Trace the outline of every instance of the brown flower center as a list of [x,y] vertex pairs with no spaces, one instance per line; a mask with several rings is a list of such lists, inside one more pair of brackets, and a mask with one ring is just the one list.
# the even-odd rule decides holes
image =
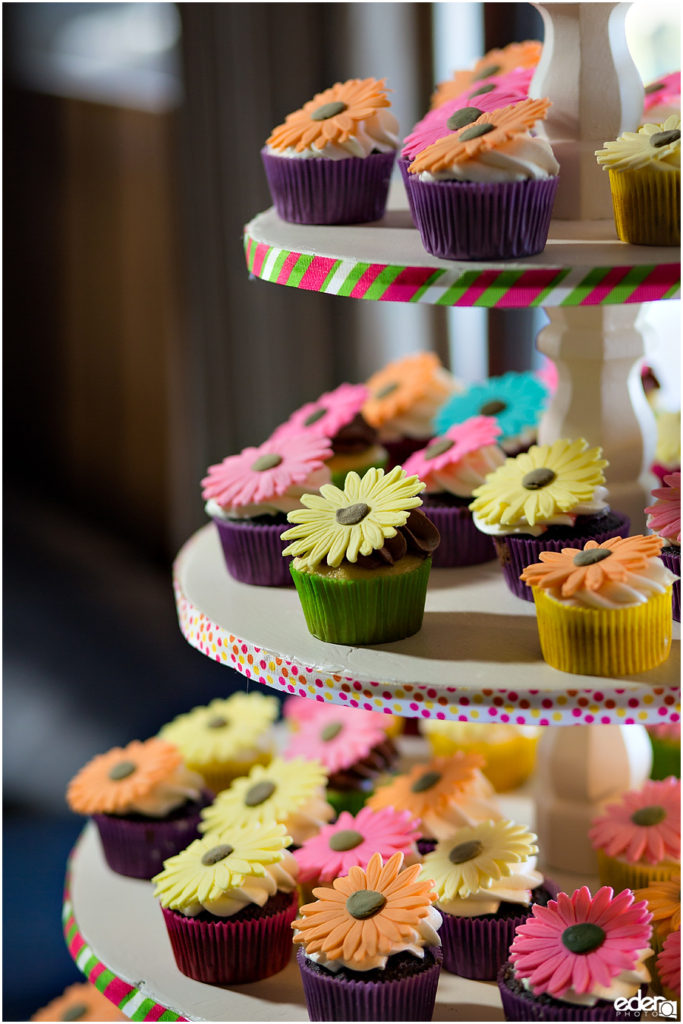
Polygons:
[[263,803],[272,796],[276,789],[276,784],[269,780],[262,780],[249,788],[244,798],[245,805],[249,807],[254,807]]
[[374,397],[377,399],[382,399],[387,397],[399,388],[399,384],[396,382],[390,382],[383,387],[375,393]]
[[505,402],[494,399],[487,402],[480,407],[479,414],[486,416],[492,416],[507,409],[507,405]]
[[447,120],[446,125],[452,132],[471,124],[480,117],[483,111],[474,106],[467,106],[454,111]]
[[313,112],[310,116],[312,120],[317,121],[325,120],[333,117],[343,112],[348,109],[346,103],[342,101],[332,101],[322,105]]
[[256,459],[250,468],[256,472],[261,472],[275,468],[283,461],[281,456],[274,453],[263,455]]
[[461,864],[476,858],[480,855],[483,849],[483,844],[478,840],[471,840],[459,844],[452,848],[449,854],[449,860],[454,864]]
[[109,779],[113,781],[119,781],[128,777],[137,770],[137,765],[133,762],[129,760],[123,760],[112,766],[113,767],[108,771]]
[[454,445],[454,441],[447,438],[443,438],[427,446],[423,454],[424,460],[431,460],[451,449]]
[[473,77],[473,81],[477,81],[484,78],[490,77],[497,74],[502,70],[501,65],[497,64],[493,64],[486,66],[477,72]]
[[638,826],[648,827],[656,825],[663,821],[667,817],[665,809],[661,806],[657,805],[649,805],[635,811],[631,816],[631,821]]
[[329,742],[336,738],[343,729],[343,724],[339,722],[330,722],[321,730],[320,737],[323,742]]
[[210,729],[217,729],[225,727],[229,724],[229,720],[221,715],[215,715],[206,721],[206,727]]
[[74,1003],[66,1009],[64,1011],[60,1018],[61,1021],[73,1021],[78,1020],[85,1016],[88,1011],[88,1007],[83,1003]]
[[465,130],[459,137],[459,141],[468,141],[484,135],[494,130],[495,126],[489,122],[481,122],[483,123],[473,125]]
[[362,502],[360,502],[338,509],[335,514],[336,521],[341,525],[355,525],[359,523],[368,515],[371,510],[370,506]]
[[654,147],[658,148],[676,141],[681,138],[681,134],[680,129],[673,129],[656,133],[650,136],[650,144]]
[[234,851],[234,847],[229,844],[220,844],[208,850],[201,858],[201,863],[205,866],[211,866],[219,862],[229,856]]
[[575,954],[587,954],[599,948],[605,940],[606,935],[602,928],[590,922],[584,922],[570,926],[563,931],[561,938],[563,945],[571,952]]
[[412,784],[411,791],[414,793],[422,793],[436,786],[441,780],[442,774],[436,771],[428,771],[423,774]]
[[664,88],[664,82],[655,82],[647,85],[644,90],[645,94],[651,94],[659,91]]
[[470,93],[470,99],[472,99],[476,96],[485,94],[495,89],[495,85],[492,83],[488,83],[482,85],[477,89]]
[[573,559],[573,564],[580,567],[594,564],[610,556],[613,552],[609,549],[603,548],[594,548],[592,549],[584,550],[577,553]]
[[386,903],[386,898],[383,894],[373,890],[358,890],[346,899],[346,909],[354,918],[363,920],[373,916],[382,910]]
[[330,849],[336,852],[340,852],[347,851],[356,847],[364,841],[363,835],[356,830],[350,829],[345,830],[341,830],[332,836],[329,841],[329,845]]
[[325,416],[328,410],[324,407],[319,407],[309,414],[304,421],[304,426],[310,426],[317,422]]
[[544,467],[540,467],[527,473],[522,479],[522,485],[525,489],[532,490],[539,490],[551,484],[556,478],[556,474],[550,469]]

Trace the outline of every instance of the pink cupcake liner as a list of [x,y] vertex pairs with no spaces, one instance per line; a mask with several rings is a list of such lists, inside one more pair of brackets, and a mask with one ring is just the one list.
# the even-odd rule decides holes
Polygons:
[[507,259],[530,256],[542,251],[546,243],[555,195],[558,185],[558,177],[518,182],[484,183],[460,182],[422,182],[417,175],[410,175],[407,184],[415,221],[427,252],[444,259],[472,260]]
[[300,159],[276,156],[263,148],[261,154],[272,198],[279,217],[288,222],[307,224],[344,224],[369,222],[381,219],[385,209],[395,152],[371,154],[365,158],[353,157],[336,160],[322,158]]
[[[665,566],[672,572],[680,577],[680,549],[664,548],[661,553],[660,556]],[[680,578],[673,583],[672,592],[672,612],[674,620],[680,622]]]
[[539,555],[543,551],[552,551],[559,552],[566,547],[583,548],[589,540],[594,540],[599,544],[613,537],[625,537],[629,535],[630,525],[630,518],[625,514],[613,512],[619,519],[617,525],[610,529],[602,532],[596,532],[589,536],[579,536],[569,535],[565,538],[544,540],[542,535],[538,537],[524,537],[512,534],[493,538],[496,550],[508,588],[518,597],[533,603],[533,589],[518,578],[526,567],[540,561]]
[[[162,910],[176,963],[180,971],[190,978],[210,984],[242,984],[261,980],[283,970],[289,962],[292,950],[291,925],[297,914],[298,901],[296,891],[290,894],[280,894],[270,899],[263,908],[253,907],[253,917],[247,919],[219,918],[209,921],[188,917],[168,908]],[[270,912],[269,904],[284,902],[284,907]],[[288,899],[284,901],[278,898],[286,895]]]
[[[309,1017],[310,1021],[430,1021],[433,1014],[442,959],[441,950],[429,947],[425,954],[431,953],[434,961],[431,966],[415,974],[378,981],[351,980],[314,967],[307,959],[301,947],[297,952],[297,961],[300,969]],[[422,964],[416,957],[416,965]]]
[[94,813],[93,818],[98,828],[106,861],[110,868],[117,873],[129,877],[149,879],[162,870],[164,861],[181,851],[199,836],[200,809],[212,802],[213,795],[205,790],[202,799],[185,805],[182,813],[175,812],[164,819],[144,818],[140,816],[128,817]]
[[[640,1020],[640,1013],[616,1012],[613,1003],[602,1000],[592,1007],[574,1005],[551,998],[535,998],[531,996],[523,996],[511,990],[508,984],[509,969],[513,966],[509,963],[504,963],[498,973],[497,980],[506,1021],[521,1021],[525,1022],[546,1021],[621,1021]],[[645,986],[641,986],[641,992],[645,991]]]
[[439,531],[441,540],[439,546],[432,555],[432,564],[434,568],[446,568],[473,565],[488,562],[496,557],[496,550],[491,537],[478,530],[473,523],[471,513],[467,507],[449,506],[439,506],[424,504],[421,509]]
[[293,586],[289,567],[291,559],[282,555],[283,545],[281,537],[291,524],[286,523],[267,525],[225,520],[213,518],[218,530],[227,569],[231,576],[241,582],[261,586]]

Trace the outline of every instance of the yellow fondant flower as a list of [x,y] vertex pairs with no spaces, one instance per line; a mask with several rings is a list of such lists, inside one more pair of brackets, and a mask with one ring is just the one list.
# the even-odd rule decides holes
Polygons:
[[293,541],[282,553],[296,556],[295,569],[306,566],[313,568],[326,558],[328,566],[337,567],[345,557],[349,562],[356,562],[359,554],[366,555],[383,547],[385,540],[396,535],[396,528],[406,524],[410,510],[421,505],[423,501],[417,496],[426,485],[415,476],[408,477],[402,467],[396,466],[386,476],[383,469],[370,468],[362,478],[353,471],[347,475],[343,491],[329,483],[322,486],[319,495],[305,494],[300,499],[305,507],[288,513],[288,520],[297,525],[283,533],[283,538]]
[[277,717],[278,703],[276,698],[258,693],[236,693],[226,699],[215,699],[206,706],[196,707],[186,714],[181,714],[161,729],[159,736],[178,747],[189,764],[197,768],[234,756],[253,747],[266,733]]
[[296,758],[289,759],[276,758],[266,767],[256,764],[247,776],[240,777],[217,796],[213,804],[202,810],[202,821],[198,829],[203,832],[224,832],[235,825],[244,824],[261,824],[271,821],[286,822],[288,818],[305,807],[311,799],[316,797],[327,781],[327,774],[319,762]]
[[219,899],[228,891],[240,888],[247,877],[264,877],[266,866],[281,861],[284,848],[291,842],[283,825],[271,821],[265,825],[255,824],[239,825],[222,834],[210,833],[194,841],[184,851],[164,861],[164,869],[151,880],[156,884],[155,893],[163,906],[178,910],[191,905],[213,899]]
[[673,114],[660,124],[645,123],[637,132],[625,132],[615,140],[606,142],[604,149],[596,151],[597,162],[607,169],[619,171],[639,169],[646,166],[665,171],[680,168],[680,134],[681,122],[680,115]]
[[432,879],[440,903],[460,898],[465,899],[482,889],[488,889],[497,881],[511,874],[511,865],[525,861],[538,852],[535,835],[522,826],[504,819],[497,821],[490,821],[459,829],[449,838],[438,843],[436,849],[425,856],[422,868],[422,877]]
[[539,522],[545,522],[557,515],[571,512],[577,505],[594,500],[595,488],[605,483],[602,468],[608,465],[599,447],[589,449],[586,441],[582,438],[572,441],[561,439],[550,445],[532,446],[527,452],[506,460],[504,464],[487,476],[485,483],[473,491],[475,499],[468,508],[484,523],[507,525],[523,522],[531,526]]

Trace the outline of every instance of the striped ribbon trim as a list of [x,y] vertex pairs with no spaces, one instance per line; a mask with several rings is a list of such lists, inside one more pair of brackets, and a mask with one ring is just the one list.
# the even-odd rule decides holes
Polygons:
[[364,263],[284,250],[261,243],[244,233],[245,258],[250,274],[267,281],[307,290],[367,300],[426,303],[445,306],[475,306],[489,308],[525,308],[537,306],[582,306],[648,302],[680,297],[680,265],[676,263],[630,267],[571,268],[535,267],[521,270],[499,269],[451,270]]
[[87,944],[80,932],[73,911],[70,893],[71,866],[80,841],[74,847],[68,859],[64,889],[62,916],[63,932],[68,951],[87,980],[91,983],[129,1018],[134,1021],[187,1021],[188,1019],[170,1010],[146,996],[137,988],[119,978],[100,961]]

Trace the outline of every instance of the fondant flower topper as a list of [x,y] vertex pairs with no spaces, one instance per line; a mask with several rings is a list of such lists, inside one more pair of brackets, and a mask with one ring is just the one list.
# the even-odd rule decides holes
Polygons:
[[473,384],[464,393],[453,395],[437,413],[435,419],[436,432],[443,434],[453,425],[479,415],[493,416],[497,421],[503,433],[499,443],[513,442],[525,432],[535,430],[547,401],[548,389],[532,372],[511,372]]
[[436,108],[471,87],[477,88],[495,81],[510,78],[518,72],[528,72],[527,91],[529,83],[541,56],[542,44],[534,39],[519,43],[512,43],[501,49],[492,49],[476,61],[472,69],[455,71],[451,78],[438,85],[431,99],[431,109]]
[[615,582],[624,582],[633,574],[637,575],[645,570],[650,559],[661,554],[662,540],[654,536],[635,535],[627,538],[612,538],[600,544],[589,540],[582,549],[566,547],[561,552],[545,551],[540,553],[541,562],[527,567],[520,577],[527,585],[559,590],[563,598],[570,598],[580,590],[597,591]]
[[371,118],[381,109],[390,106],[384,79],[351,79],[343,83],[338,83],[316,95],[300,109],[288,115],[283,123],[273,130],[266,144],[278,152],[293,146],[297,153],[313,147],[322,151],[328,143],[345,142],[353,135],[359,123]]
[[647,526],[661,537],[681,546],[681,476],[680,471],[664,476],[663,480],[664,486],[653,490],[651,495],[656,499],[653,505],[646,507],[644,511],[648,514]]
[[592,844],[608,856],[621,858],[629,863],[641,861],[651,864],[680,860],[680,801],[681,797],[680,780],[669,776],[666,780],[646,782],[640,790],[623,793],[619,801],[608,805],[602,814],[593,821],[589,833]]

